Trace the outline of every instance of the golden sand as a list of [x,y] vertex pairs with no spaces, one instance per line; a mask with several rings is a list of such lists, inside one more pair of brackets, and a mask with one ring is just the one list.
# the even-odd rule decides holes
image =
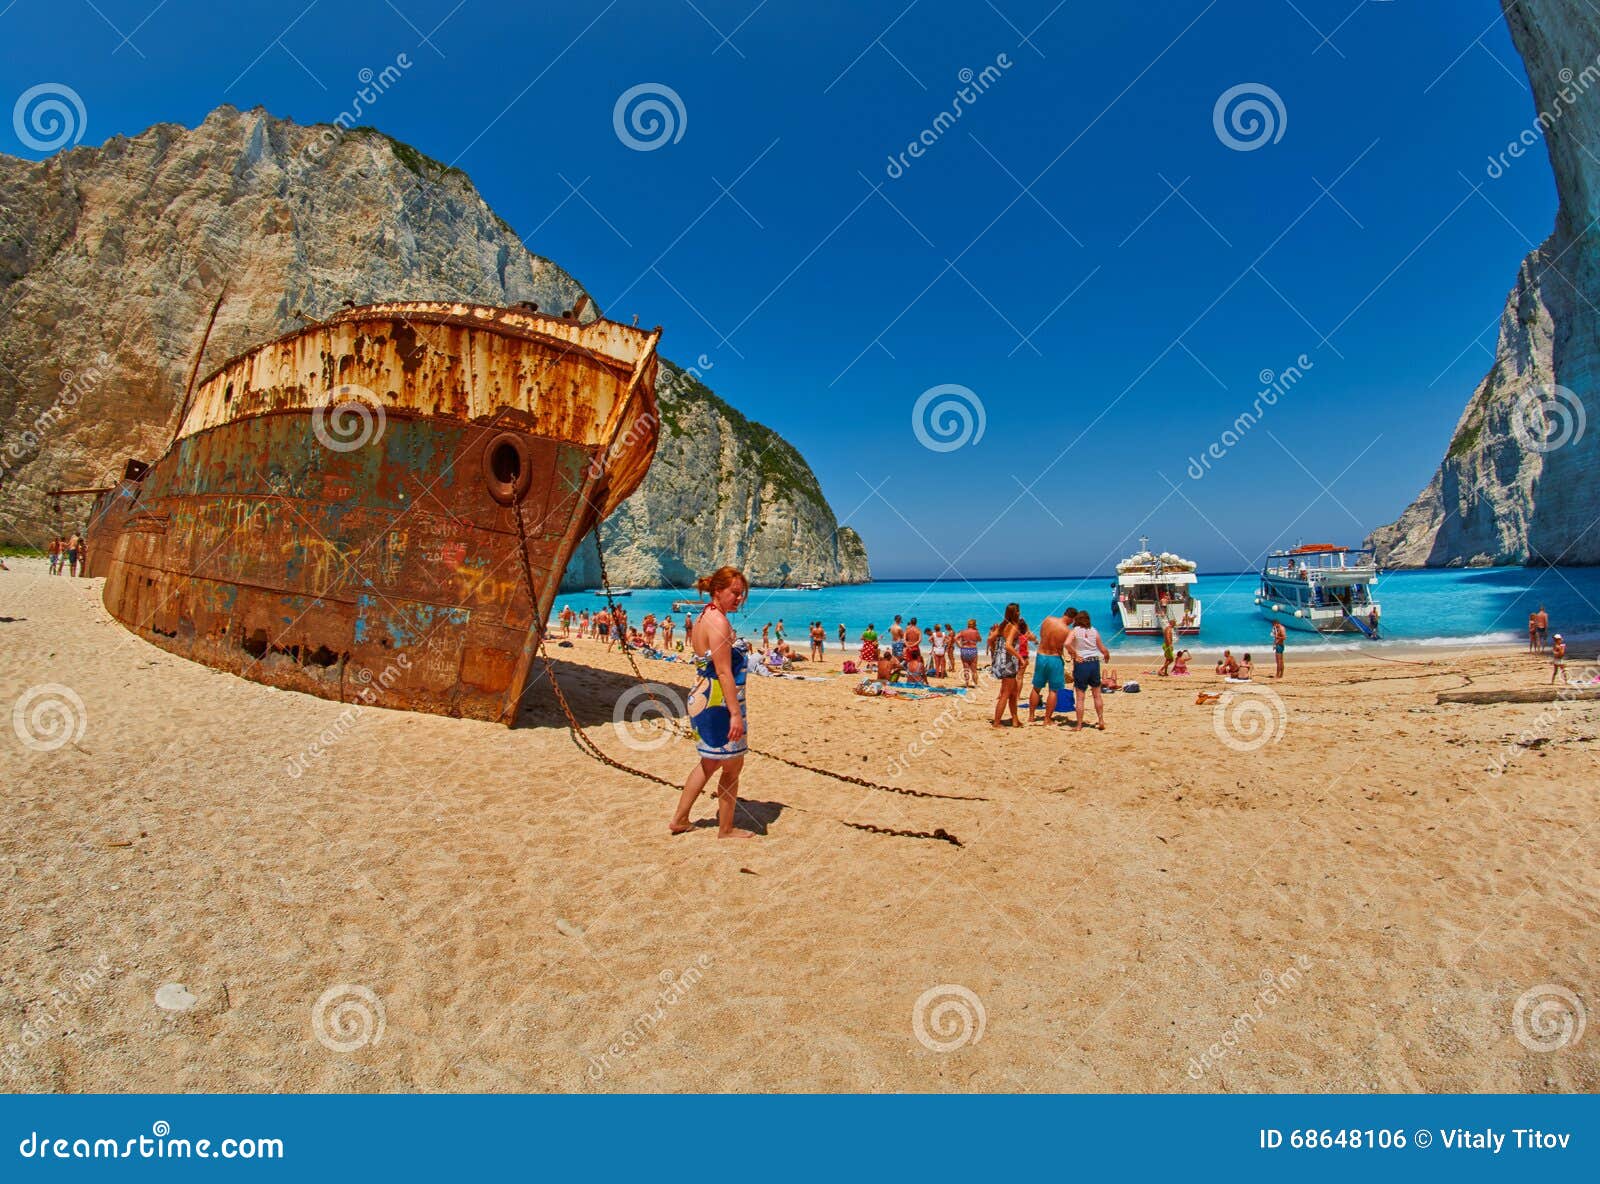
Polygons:
[[[27,700],[28,748],[4,719],[0,1080],[10,1090],[898,1090],[1279,1091],[1600,1090],[1597,704],[1436,706],[1437,692],[1542,684],[1549,666],[1516,653],[1292,664],[1285,684],[1235,697],[1222,717],[1194,695],[1221,689],[1208,673],[1160,682],[1119,661],[1145,693],[1110,696],[1108,732],[990,730],[991,699],[894,702],[853,696],[853,681],[749,681],[753,742],[773,753],[969,802],[867,790],[751,756],[743,790],[764,839],[720,842],[710,828],[668,838],[672,792],[599,765],[579,750],[542,685],[516,729],[333,703],[220,674],[134,639],[100,607],[98,581],[46,578],[40,561],[14,560],[0,578],[0,709]],[[677,781],[694,760],[688,743],[635,728],[632,748],[610,721],[632,679],[623,657],[589,640],[558,651],[558,677],[597,744],[614,757]],[[687,666],[644,661],[646,675],[683,692]],[[858,830],[843,823],[955,835],[963,845]],[[48,695],[67,705],[53,734],[37,711]],[[1258,748],[1228,718],[1267,724]],[[1565,989],[1591,1014],[1580,1037]]]

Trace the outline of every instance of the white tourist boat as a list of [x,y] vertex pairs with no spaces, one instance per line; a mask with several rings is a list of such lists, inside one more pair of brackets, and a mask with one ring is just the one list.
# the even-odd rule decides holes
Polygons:
[[1132,636],[1160,635],[1163,631],[1163,619],[1170,620],[1179,635],[1192,636],[1200,634],[1202,605],[1193,595],[1197,581],[1196,564],[1170,552],[1152,553],[1147,548],[1148,538],[1140,537],[1140,551],[1117,564],[1117,579],[1113,584],[1112,613],[1124,634]]
[[1378,582],[1379,572],[1372,549],[1342,547],[1331,544],[1309,544],[1270,554],[1261,573],[1261,584],[1254,601],[1262,613],[1290,628],[1321,633],[1351,632],[1378,638],[1381,609],[1373,591]]

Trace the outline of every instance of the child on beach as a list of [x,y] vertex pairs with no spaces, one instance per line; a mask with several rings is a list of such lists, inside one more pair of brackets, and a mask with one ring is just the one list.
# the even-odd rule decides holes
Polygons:
[[1555,684],[1558,674],[1563,685],[1567,682],[1565,667],[1565,659],[1567,648],[1561,634],[1555,634],[1551,648],[1552,666],[1551,684]]

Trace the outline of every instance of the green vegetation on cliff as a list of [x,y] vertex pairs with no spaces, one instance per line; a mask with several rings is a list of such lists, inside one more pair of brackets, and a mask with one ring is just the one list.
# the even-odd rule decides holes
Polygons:
[[683,392],[677,395],[664,394],[660,401],[661,418],[668,431],[680,435],[683,429],[676,404],[685,394],[705,402],[729,424],[739,452],[750,457],[761,477],[764,488],[792,503],[803,501],[826,505],[826,501],[814,474],[795,448],[773,430],[748,418],[687,372],[677,371],[675,385]]

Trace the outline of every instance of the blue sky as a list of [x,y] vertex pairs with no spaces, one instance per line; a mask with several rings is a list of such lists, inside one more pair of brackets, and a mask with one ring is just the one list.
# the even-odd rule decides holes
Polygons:
[[[314,123],[350,107],[363,69],[381,70],[403,52],[413,64],[362,119],[465,171],[531,248],[571,270],[611,316],[665,326],[663,353],[684,365],[705,357],[707,385],[793,442],[811,462],[840,518],[860,530],[881,577],[1077,574],[1104,570],[1143,534],[1220,572],[1254,565],[1266,548],[1303,539],[1352,542],[1398,514],[1430,476],[1491,353],[1498,316],[1521,258],[1552,229],[1556,198],[1543,146],[1492,180],[1486,163],[1533,121],[1532,96],[1494,0],[1186,0],[1116,5],[1027,0],[871,3],[639,0],[529,7],[450,0],[199,5],[185,0],[18,0],[0,14],[6,98],[40,81],[68,83],[84,98],[86,144],[169,120],[191,125],[224,101]],[[920,395],[935,387],[965,387],[983,408],[983,436],[945,452],[923,447],[912,419]],[[681,134],[646,152],[628,147],[614,125],[618,97],[644,83],[677,96]],[[1215,128],[1218,98],[1241,84],[1265,99],[1275,133],[1247,151],[1230,147]],[[1194,463],[1302,354],[1310,367],[1209,469]],[[970,71],[994,65],[1006,60],[955,123],[933,130]],[[899,170],[887,163],[927,129],[933,143]],[[11,127],[0,124],[0,151],[32,156]]]

